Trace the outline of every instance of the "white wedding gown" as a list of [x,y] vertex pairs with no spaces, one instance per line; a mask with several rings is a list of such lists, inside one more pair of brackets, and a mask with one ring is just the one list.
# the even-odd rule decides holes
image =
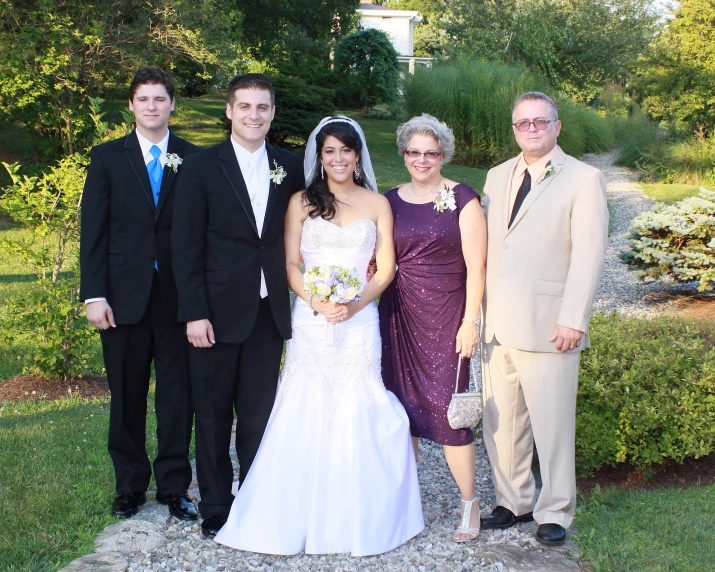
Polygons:
[[[349,553],[355,556],[378,554],[391,550],[419,533],[424,527],[420,495],[407,415],[395,395],[385,389],[381,377],[381,344],[376,303],[372,303],[348,320],[335,326],[334,346],[327,345],[328,325],[322,315],[315,316],[303,299],[297,297],[292,310],[292,338],[288,344],[275,403],[254,463],[235,498],[227,523],[215,537],[216,542],[241,550],[264,553],[290,555],[302,552],[311,554]],[[320,218],[306,219],[300,244],[306,270],[315,266],[336,265],[356,268],[363,281],[375,246],[376,230],[374,222],[361,218],[342,228]]]

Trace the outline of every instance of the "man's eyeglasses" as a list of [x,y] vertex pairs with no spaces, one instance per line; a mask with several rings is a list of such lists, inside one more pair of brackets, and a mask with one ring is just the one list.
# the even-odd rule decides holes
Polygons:
[[538,118],[532,121],[525,119],[520,120],[512,124],[519,132],[527,132],[532,124],[538,130],[544,130],[548,128],[549,123],[557,121],[557,120],[546,119],[542,118]]
[[405,151],[405,155],[409,157],[414,159],[419,158],[422,154],[429,160],[437,160],[441,156],[441,152],[434,150],[430,150],[426,152],[420,152],[415,149],[409,149]]

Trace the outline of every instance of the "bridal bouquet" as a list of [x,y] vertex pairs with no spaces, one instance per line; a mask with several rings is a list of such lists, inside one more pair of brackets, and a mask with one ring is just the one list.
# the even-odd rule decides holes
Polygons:
[[357,302],[361,300],[363,287],[355,269],[333,265],[313,267],[304,274],[304,292],[312,294],[330,302],[337,303]]
[[[361,300],[363,287],[355,269],[335,265],[314,267],[304,273],[304,291],[327,301],[337,303],[357,302]],[[335,342],[336,331],[335,324],[327,323],[326,342],[328,346],[333,346]],[[317,315],[316,310],[313,315]]]

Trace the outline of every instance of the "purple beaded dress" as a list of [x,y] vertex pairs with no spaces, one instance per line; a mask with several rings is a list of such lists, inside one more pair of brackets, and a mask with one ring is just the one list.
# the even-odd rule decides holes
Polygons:
[[[382,340],[382,376],[386,388],[397,396],[404,406],[409,417],[412,436],[426,438],[443,445],[458,446],[473,443],[473,432],[469,429],[454,430],[448,424],[447,411],[455,385],[458,356],[455,352],[455,339],[463,317],[466,303],[466,270],[458,221],[461,210],[479,195],[469,186],[461,183],[453,188],[458,209],[437,214],[432,203],[415,204],[404,201],[395,187],[386,193],[394,216],[394,238],[398,268],[395,279],[381,296],[379,306],[380,332]],[[467,390],[469,375],[469,359],[461,364],[459,392]]]

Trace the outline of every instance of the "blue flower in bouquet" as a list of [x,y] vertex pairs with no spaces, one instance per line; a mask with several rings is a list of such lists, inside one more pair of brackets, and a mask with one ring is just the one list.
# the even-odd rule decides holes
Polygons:
[[304,274],[304,291],[327,301],[337,303],[359,302],[361,298],[363,287],[355,269],[334,265],[313,267]]

